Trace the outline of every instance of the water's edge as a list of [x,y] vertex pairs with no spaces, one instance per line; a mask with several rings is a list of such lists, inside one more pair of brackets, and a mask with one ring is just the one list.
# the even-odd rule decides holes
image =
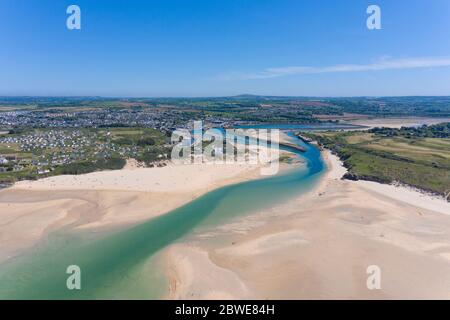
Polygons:
[[[165,293],[164,275],[156,258],[160,250],[200,228],[206,228],[219,225],[234,218],[253,213],[289,199],[310,189],[317,182],[324,170],[324,164],[319,150],[315,147],[298,140],[297,143],[306,149],[305,154],[291,149],[306,161],[307,167],[291,170],[286,174],[282,174],[268,178],[240,183],[215,190],[175,210],[128,229],[112,233],[96,240],[86,240],[76,235],[69,235],[56,232],[51,234],[45,243],[34,252],[18,259],[13,263],[0,267],[0,299],[110,299],[114,298],[135,299],[160,299]],[[78,265],[82,272],[82,290],[68,291],[66,284],[67,277],[66,270],[69,265]]]

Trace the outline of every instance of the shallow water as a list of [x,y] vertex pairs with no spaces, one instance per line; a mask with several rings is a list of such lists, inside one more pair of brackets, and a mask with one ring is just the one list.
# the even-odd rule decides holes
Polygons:
[[[297,150],[281,147],[295,152],[306,161],[307,166],[268,178],[246,182],[221,188],[204,195],[184,206],[158,217],[125,230],[111,233],[96,239],[87,239],[81,235],[64,232],[51,234],[46,241],[29,253],[7,264],[0,267],[0,299],[155,299],[163,297],[166,292],[167,284],[158,254],[165,247],[201,229],[219,225],[237,217],[248,215],[263,209],[283,202],[294,196],[311,189],[324,171],[324,164],[317,148],[297,140],[295,142],[306,148],[307,152],[300,154]],[[82,290],[69,291],[66,286],[66,270],[69,265],[76,265],[81,268]]]

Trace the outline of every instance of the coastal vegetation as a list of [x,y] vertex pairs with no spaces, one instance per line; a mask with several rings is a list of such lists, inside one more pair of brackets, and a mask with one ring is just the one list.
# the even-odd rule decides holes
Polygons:
[[374,128],[368,131],[377,135],[377,136],[394,137],[417,138],[450,138],[450,123],[443,123],[439,124],[430,126],[425,125],[420,127],[403,127],[399,129],[385,128]]
[[384,183],[390,183],[397,182],[408,185],[430,192],[446,196],[450,190],[450,138],[448,134],[449,123],[427,127],[392,129],[385,128],[373,129],[368,132],[355,131],[351,132],[326,132],[304,133],[302,134],[317,141],[322,146],[329,149],[340,157],[348,171],[344,178],[355,180],[369,180]]

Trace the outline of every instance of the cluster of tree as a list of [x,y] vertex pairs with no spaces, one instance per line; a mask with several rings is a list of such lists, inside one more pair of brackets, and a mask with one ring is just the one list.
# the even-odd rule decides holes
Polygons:
[[164,160],[170,159],[171,151],[169,148],[153,148],[151,149],[146,151],[135,157],[137,161],[142,162],[144,162],[147,166],[151,166],[156,162],[158,162]]
[[15,127],[9,130],[9,134],[13,135],[14,134],[23,134],[29,131],[29,129],[27,128],[17,127]]
[[89,161],[77,162],[62,166],[56,169],[57,174],[68,174],[75,175],[88,173],[97,171],[108,170],[116,170],[121,169],[125,166],[126,162],[124,159],[117,157],[110,157],[112,158],[93,160],[95,161]]
[[398,136],[410,138],[414,137],[427,138],[450,138],[450,123],[444,123],[442,124],[432,125],[430,126],[424,125],[420,127],[403,127],[399,129],[391,128],[374,128],[368,131],[377,135],[389,137]]
[[128,137],[124,136],[115,140],[114,142],[120,145],[136,145],[142,147],[155,145],[156,143],[155,139],[152,137],[146,136],[135,139],[132,136]]
[[366,98],[330,98],[323,100],[326,102],[332,104],[337,107],[339,111],[347,113],[370,114],[374,115],[403,116],[411,116],[409,115],[423,116],[442,117],[450,115],[450,97],[400,97]]

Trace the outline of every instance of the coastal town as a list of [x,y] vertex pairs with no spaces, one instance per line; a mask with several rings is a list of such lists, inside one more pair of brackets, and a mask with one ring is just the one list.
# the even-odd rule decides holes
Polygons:
[[78,129],[74,128],[30,129],[0,135],[0,183],[8,183],[24,179],[33,179],[44,176],[68,173],[84,173],[104,169],[115,169],[123,167],[125,160],[131,158],[138,159],[149,165],[156,163],[162,164],[168,157],[168,152],[170,145],[166,136],[158,130],[143,128],[82,128]]
[[17,181],[64,174],[81,174],[100,170],[119,169],[123,167],[128,159],[134,159],[144,166],[158,166],[165,165],[170,156],[170,136],[177,129],[192,130],[193,121],[202,121],[203,129],[261,126],[276,124],[293,129],[300,126],[332,129],[339,125],[341,129],[358,128],[351,124],[352,120],[359,119],[359,121],[373,117],[400,116],[411,111],[411,105],[415,108],[417,115],[427,117],[430,113],[443,119],[449,115],[446,105],[450,100],[443,98],[417,98],[412,101],[407,97],[373,99],[351,98],[331,98],[327,99],[241,95],[235,97],[209,98],[125,99],[34,97],[0,97],[0,183],[5,186]]
[[94,128],[117,127],[141,127],[150,128],[164,132],[170,132],[177,129],[183,128],[187,128],[188,122],[192,120],[202,120],[207,128],[217,126],[225,127],[235,123],[228,118],[218,115],[214,115],[197,112],[193,113],[173,108],[140,108],[136,109],[122,108],[94,108],[86,110],[74,110],[70,108],[49,109],[26,111],[15,110],[15,111],[0,112],[0,128],[15,128],[19,127],[38,128]]

